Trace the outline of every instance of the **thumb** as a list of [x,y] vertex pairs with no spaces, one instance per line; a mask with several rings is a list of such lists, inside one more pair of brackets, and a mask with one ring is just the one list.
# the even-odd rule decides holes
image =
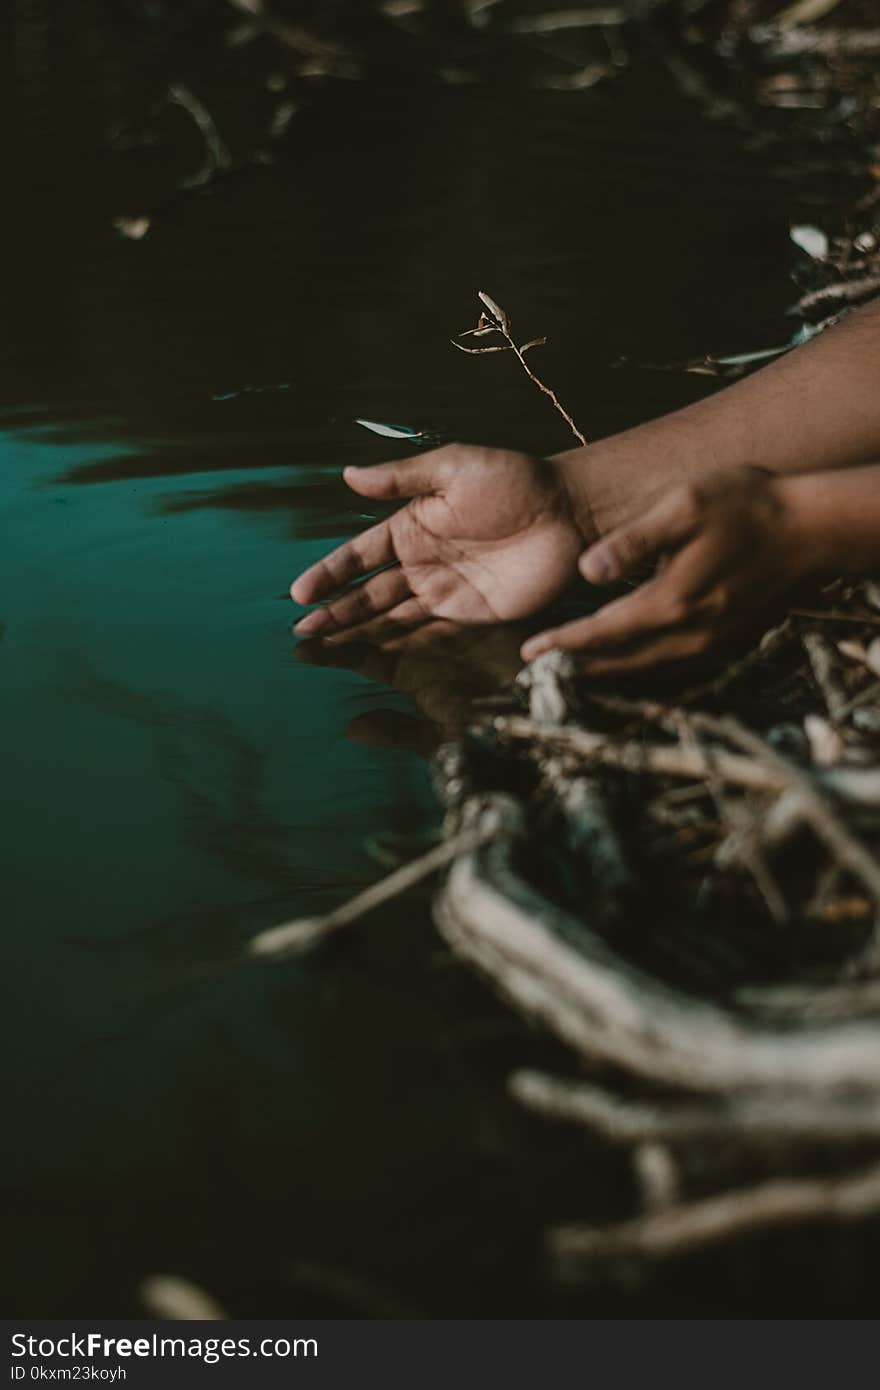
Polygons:
[[428,494],[440,490],[450,478],[453,470],[454,447],[445,447],[404,459],[363,468],[352,466],[344,468],[343,477],[348,486],[365,497],[380,499],[396,499]]
[[692,532],[696,523],[696,512],[690,488],[674,488],[640,516],[614,529],[588,549],[579,559],[579,570],[588,581],[597,584],[611,583],[628,577],[666,549],[686,539]]

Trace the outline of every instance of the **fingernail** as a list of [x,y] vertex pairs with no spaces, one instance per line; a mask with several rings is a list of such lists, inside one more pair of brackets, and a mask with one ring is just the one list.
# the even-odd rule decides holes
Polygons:
[[589,581],[599,584],[607,582],[613,578],[613,564],[607,552],[601,549],[595,549],[587,552],[582,561],[582,572]]
[[548,643],[539,639],[533,639],[523,644],[521,648],[520,654],[523,660],[530,661],[538,657],[541,653],[547,649]]
[[326,612],[319,610],[307,614],[295,624],[294,631],[297,635],[314,634],[327,624],[329,620]]

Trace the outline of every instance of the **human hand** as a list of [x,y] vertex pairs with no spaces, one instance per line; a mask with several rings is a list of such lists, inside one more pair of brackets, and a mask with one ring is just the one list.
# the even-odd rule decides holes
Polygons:
[[533,636],[522,645],[522,657],[529,661],[546,651],[557,647],[577,653],[582,670],[596,676],[621,676],[708,653],[728,640],[740,636],[807,577],[820,571],[820,546],[803,501],[804,487],[797,477],[781,478],[753,466],[718,470],[695,483],[674,487],[640,516],[608,533],[585,552],[578,565],[585,578],[598,585],[632,577],[647,561],[661,560],[656,574],[631,593],[604,606],[594,615]]
[[296,658],[310,665],[351,670],[371,681],[409,695],[419,712],[415,714],[389,708],[375,708],[354,718],[346,733],[354,741],[394,748],[405,748],[429,758],[441,741],[460,737],[474,718],[474,700],[509,689],[520,666],[519,651],[523,633],[522,626],[502,625],[482,630],[441,621],[413,632],[381,647],[363,643],[338,642],[331,645],[314,639],[299,643],[295,650]]
[[295,624],[297,635],[337,640],[382,642],[438,617],[469,624],[514,620],[536,611],[557,597],[577,577],[577,559],[587,538],[576,524],[559,471],[551,463],[512,451],[450,444],[431,452],[369,468],[346,468],[344,481],[363,497],[385,500],[411,498],[407,505],[342,546],[304,572],[290,588],[295,601],[304,605],[320,602],[341,590],[345,591]]

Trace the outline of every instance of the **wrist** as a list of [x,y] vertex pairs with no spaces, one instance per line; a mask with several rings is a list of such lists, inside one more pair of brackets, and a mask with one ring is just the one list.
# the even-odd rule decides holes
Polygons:
[[783,545],[790,558],[791,569],[798,579],[831,579],[849,569],[848,558],[840,543],[841,538],[830,511],[827,484],[824,474],[777,476],[772,485],[783,505]]
[[547,465],[551,468],[560,491],[564,508],[573,521],[586,548],[600,535],[590,499],[589,466],[586,455],[601,446],[591,446],[587,448],[578,448],[545,458]]
[[649,508],[663,492],[678,484],[690,482],[725,465],[743,462],[743,455],[737,455],[729,431],[721,437],[696,406],[636,427],[586,446],[551,456],[580,531],[588,544]]

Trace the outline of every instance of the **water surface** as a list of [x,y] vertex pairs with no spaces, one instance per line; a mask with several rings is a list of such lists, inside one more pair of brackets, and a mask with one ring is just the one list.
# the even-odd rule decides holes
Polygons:
[[[565,428],[504,357],[465,359],[448,342],[474,319],[476,289],[493,292],[526,336],[550,335],[542,366],[589,436],[608,433],[695,396],[703,380],[610,367],[621,354],[645,360],[764,345],[786,334],[787,197],[770,166],[732,133],[706,127],[647,55],[609,86],[574,94],[391,78],[319,86],[266,167],[246,169],[199,196],[173,194],[201,151],[182,115],[140,150],[118,140],[152,56],[82,5],[57,16],[33,2],[6,17],[15,122],[8,173],[0,346],[0,452],[5,1004],[10,1122],[0,1166],[9,1211],[8,1307],[32,1315],[133,1314],[142,1277],[163,1270],[195,1277],[236,1314],[462,1315],[751,1310],[754,1268],[713,1260],[706,1278],[563,1292],[545,1276],[539,1246],[545,1224],[575,1215],[604,1221],[629,1209],[631,1178],[615,1153],[523,1118],[503,1096],[507,1069],[540,1056],[542,1045],[446,956],[432,930],[424,894],[373,919],[349,942],[306,963],[259,969],[241,963],[247,939],[264,926],[330,905],[381,871],[374,843],[429,836],[437,821],[426,764],[418,753],[347,738],[348,725],[373,710],[405,707],[403,696],[346,670],[296,661],[286,589],[295,572],[367,520],[338,479],[341,466],[399,453],[352,423],[359,416],[437,428],[449,436],[549,451],[566,446]],[[230,66],[217,120],[244,123],[249,93]],[[143,241],[118,236],[113,217],[160,209]],[[215,80],[221,59],[196,49],[186,60]]]

